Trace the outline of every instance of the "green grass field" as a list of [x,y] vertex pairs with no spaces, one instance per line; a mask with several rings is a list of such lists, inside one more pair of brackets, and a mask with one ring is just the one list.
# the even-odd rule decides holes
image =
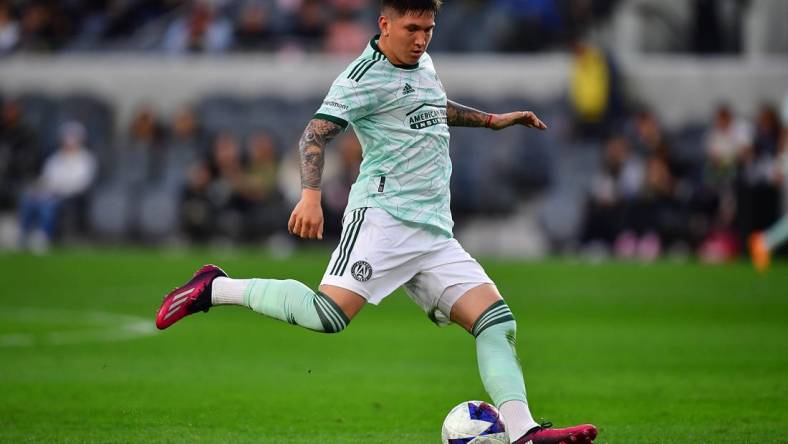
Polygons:
[[[82,442],[371,443],[440,443],[440,425],[447,410],[465,399],[487,399],[477,375],[473,338],[455,326],[439,330],[402,292],[391,296],[378,307],[367,307],[341,335],[320,335],[277,322],[243,309],[223,307],[189,318],[163,333],[149,331],[162,294],[186,279],[202,262],[218,262],[234,277],[292,277],[316,286],[328,256],[320,251],[280,261],[253,252],[187,253],[130,250],[62,251],[47,257],[0,254],[0,442]],[[757,276],[746,263],[720,266],[663,263],[649,266],[617,263],[597,265],[567,261],[531,262],[481,261],[505,295],[519,322],[519,351],[525,371],[530,403],[534,414],[560,426],[591,421],[600,427],[599,443],[788,443],[788,266],[779,263],[766,278]]]

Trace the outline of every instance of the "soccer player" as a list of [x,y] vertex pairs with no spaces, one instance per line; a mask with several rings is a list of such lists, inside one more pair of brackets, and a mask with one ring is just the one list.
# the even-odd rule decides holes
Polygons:
[[[771,265],[771,253],[788,241],[788,214],[785,214],[775,223],[765,230],[756,232],[750,235],[748,245],[751,259],[756,270],[761,273],[765,273]],[[778,164],[777,166],[780,172],[784,186],[784,192],[788,192],[788,93],[787,91],[782,103],[781,120],[782,125],[779,143],[779,155],[777,159]]]
[[427,52],[441,0],[381,0],[380,34],[374,37],[360,56],[335,80],[323,102],[300,139],[302,195],[288,222],[289,233],[308,239],[322,239],[323,223],[320,186],[326,144],[351,124],[363,147],[363,159],[357,181],[351,188],[339,244],[333,253],[317,292],[294,280],[254,279],[231,279],[219,268],[209,264],[198,270],[190,281],[167,294],[157,316],[157,326],[163,330],[187,315],[222,304],[246,306],[259,313],[319,332],[334,333],[344,330],[366,303],[377,304],[401,285],[439,326],[455,321],[475,337],[479,370],[485,388],[503,416],[514,444],[592,443],[598,431],[591,424],[556,430],[535,422],[528,408],[523,376],[515,350],[516,321],[509,308],[484,270],[453,237],[449,185],[451,166],[449,155],[449,126],[482,127],[498,130],[517,125],[543,130],[548,127],[532,112],[522,111],[500,114],[487,113],[449,101]]
[[763,273],[767,271],[771,262],[771,253],[788,240],[788,214],[786,214],[766,231],[758,232],[752,234],[749,239],[749,248],[751,257],[753,264],[757,271]]
[[[788,241],[788,214],[785,214],[775,223],[766,230],[753,233],[749,238],[748,245],[751,259],[755,268],[758,272],[765,273],[771,265],[771,253]],[[788,150],[782,153],[782,157],[783,180],[788,180]],[[784,130],[784,137],[788,143],[788,130]]]

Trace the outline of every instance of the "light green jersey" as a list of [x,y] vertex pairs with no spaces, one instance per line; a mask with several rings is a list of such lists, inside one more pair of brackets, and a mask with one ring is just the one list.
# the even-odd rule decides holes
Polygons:
[[416,65],[392,65],[378,48],[376,35],[361,55],[336,79],[314,118],[332,121],[345,127],[351,123],[363,148],[363,158],[358,178],[351,189],[346,213],[361,207],[374,207],[383,209],[399,220],[424,225],[452,237],[453,222],[450,211],[450,178],[452,169],[449,154],[449,128],[447,122],[447,97],[429,56],[425,52]]

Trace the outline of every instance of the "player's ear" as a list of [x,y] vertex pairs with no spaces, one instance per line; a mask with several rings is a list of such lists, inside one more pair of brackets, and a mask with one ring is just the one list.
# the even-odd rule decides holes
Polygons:
[[380,35],[388,37],[389,35],[389,28],[390,24],[388,19],[386,15],[381,15],[379,18],[378,22],[380,30]]

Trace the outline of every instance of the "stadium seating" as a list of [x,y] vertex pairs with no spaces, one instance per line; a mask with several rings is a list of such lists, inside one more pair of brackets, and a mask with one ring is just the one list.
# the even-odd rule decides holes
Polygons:
[[[234,133],[243,143],[258,131],[265,131],[274,139],[278,158],[295,147],[305,124],[319,106],[321,98],[286,99],[266,96],[243,97],[219,92],[207,95],[196,101],[195,110],[206,140],[195,144],[172,142],[166,136],[162,154],[130,148],[127,137],[116,134],[115,113],[112,105],[91,94],[77,93],[62,97],[30,92],[15,96],[22,105],[25,121],[39,134],[44,157],[56,147],[58,126],[68,120],[79,120],[88,130],[88,144],[100,160],[100,178],[89,197],[88,220],[93,233],[100,239],[121,240],[133,236],[151,240],[164,239],[178,235],[177,208],[190,166],[206,157],[210,139],[223,132]],[[577,236],[582,223],[582,209],[590,179],[601,162],[599,142],[589,143],[573,142],[565,136],[564,105],[560,100],[536,104],[527,97],[514,97],[482,100],[470,97],[458,97],[456,101],[484,109],[500,110],[521,108],[525,103],[549,123],[554,131],[545,132],[527,131],[487,132],[462,128],[453,128],[451,147],[454,171],[452,180],[453,208],[459,221],[468,216],[506,214],[514,211],[517,202],[537,196],[540,203],[539,219],[550,239],[559,244],[570,242]],[[676,158],[699,176],[704,162],[702,146],[703,125],[690,124],[675,133]],[[160,162],[156,175],[152,169],[154,161]]]

